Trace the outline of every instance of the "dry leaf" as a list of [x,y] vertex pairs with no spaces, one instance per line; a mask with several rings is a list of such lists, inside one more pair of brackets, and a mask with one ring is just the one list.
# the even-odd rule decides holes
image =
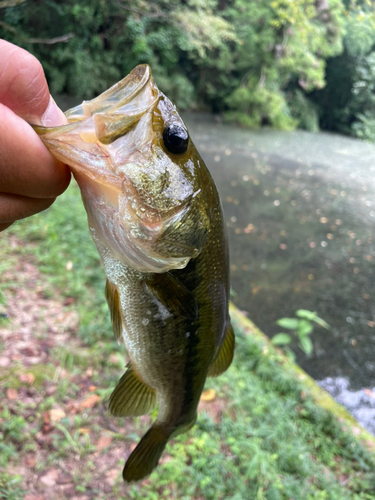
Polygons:
[[49,411],[45,411],[43,414],[43,420],[45,424],[49,424],[51,420],[50,414]]
[[99,438],[96,446],[98,451],[100,451],[110,445],[112,441],[112,436],[103,434]]
[[57,478],[58,478],[58,471],[53,469],[54,470],[51,470],[45,475],[40,478],[40,481],[46,486],[51,487],[55,486]]
[[66,416],[65,412],[61,409],[51,409],[49,412],[51,422],[59,422]]
[[79,432],[82,434],[86,434],[90,433],[90,429],[88,428],[79,428]]
[[32,385],[33,384],[35,380],[35,376],[31,373],[21,373],[19,376],[19,378],[20,382],[25,383]]
[[32,454],[30,454],[25,457],[25,464],[27,468],[33,468],[36,464],[36,455]]
[[89,391],[92,392],[93,392],[98,388],[96,386],[92,385],[89,387]]
[[18,394],[17,390],[12,388],[8,388],[6,392],[7,398],[10,400],[17,400],[18,398]]
[[216,395],[216,391],[213,389],[208,389],[204,391],[203,392],[200,399],[203,401],[208,402],[212,401],[215,399]]
[[100,397],[98,395],[94,394],[92,394],[83,401],[80,405],[81,410],[92,408],[100,401]]

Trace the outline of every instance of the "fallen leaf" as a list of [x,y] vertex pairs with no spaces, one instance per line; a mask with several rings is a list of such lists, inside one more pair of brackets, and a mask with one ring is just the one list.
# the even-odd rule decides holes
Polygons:
[[4,367],[4,368],[9,366],[11,362],[9,358],[7,357],[0,357],[0,367]]
[[61,409],[51,409],[49,412],[51,422],[59,422],[66,416],[65,412]]
[[45,475],[40,478],[40,480],[45,486],[52,487],[56,484],[56,481],[58,477],[58,471],[53,469],[53,470],[50,471]]
[[28,494],[24,497],[24,500],[44,500],[44,497],[40,495],[36,495]]
[[56,392],[57,388],[57,387],[53,385],[48,387],[47,386],[46,393],[49,397],[50,396],[54,394]]
[[110,470],[105,474],[106,480],[109,484],[113,486],[115,482],[119,475],[119,473],[117,469],[115,468]]
[[32,385],[33,384],[35,380],[35,376],[31,373],[21,373],[19,376],[19,378],[20,382],[25,383]]
[[200,399],[203,401],[208,402],[212,401],[215,399],[216,395],[216,391],[213,389],[208,389],[204,391],[203,392]]
[[92,408],[100,401],[100,397],[98,395],[94,394],[92,394],[83,401],[80,405],[81,410]]
[[98,451],[100,451],[110,445],[112,441],[112,436],[103,434],[99,438],[96,446]]
[[25,463],[26,467],[31,468],[33,468],[36,464],[36,455],[32,454],[25,456]]
[[8,400],[17,400],[18,398],[18,394],[17,390],[12,388],[8,388],[6,392]]
[[79,428],[79,432],[82,434],[86,434],[90,433],[90,429],[88,428]]
[[57,484],[68,484],[72,482],[72,478],[70,475],[66,474],[60,472],[57,479]]
[[92,385],[89,387],[89,391],[92,392],[93,392],[98,388],[96,386]]

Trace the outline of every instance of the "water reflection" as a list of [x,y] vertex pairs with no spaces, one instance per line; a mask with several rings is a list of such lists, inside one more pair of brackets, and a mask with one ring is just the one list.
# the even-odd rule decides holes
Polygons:
[[350,390],[350,383],[347,379],[340,377],[335,378],[329,377],[317,383],[333,396],[337,402],[346,407],[362,426],[370,432],[375,435],[375,387],[371,389],[365,389],[356,391]]

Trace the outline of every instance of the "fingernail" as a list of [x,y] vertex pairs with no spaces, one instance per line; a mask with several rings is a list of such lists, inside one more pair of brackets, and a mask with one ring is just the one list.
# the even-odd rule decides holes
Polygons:
[[50,100],[46,110],[42,116],[41,121],[42,125],[47,127],[52,126],[56,126],[66,124],[67,120],[64,114],[56,104],[51,95]]

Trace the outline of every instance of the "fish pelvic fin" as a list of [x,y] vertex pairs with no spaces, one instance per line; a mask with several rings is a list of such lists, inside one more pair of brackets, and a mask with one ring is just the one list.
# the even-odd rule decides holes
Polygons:
[[111,320],[116,339],[119,342],[122,338],[122,320],[120,306],[119,294],[116,286],[107,279],[106,281],[105,296],[110,310]]
[[219,352],[215,360],[211,366],[208,372],[208,376],[213,377],[217,376],[221,374],[227,370],[231,363],[233,358],[234,352],[235,340],[233,328],[230,321],[227,326],[223,343],[220,347]]
[[154,424],[143,437],[135,449],[131,454],[126,463],[123,472],[123,477],[126,482],[138,481],[149,475],[158,464],[161,455],[171,435],[171,433],[167,431],[160,426]]
[[128,369],[124,374],[110,397],[109,405],[109,409],[112,415],[124,417],[137,416],[143,415],[151,412],[157,405],[156,391],[143,382],[132,368],[130,363]]

